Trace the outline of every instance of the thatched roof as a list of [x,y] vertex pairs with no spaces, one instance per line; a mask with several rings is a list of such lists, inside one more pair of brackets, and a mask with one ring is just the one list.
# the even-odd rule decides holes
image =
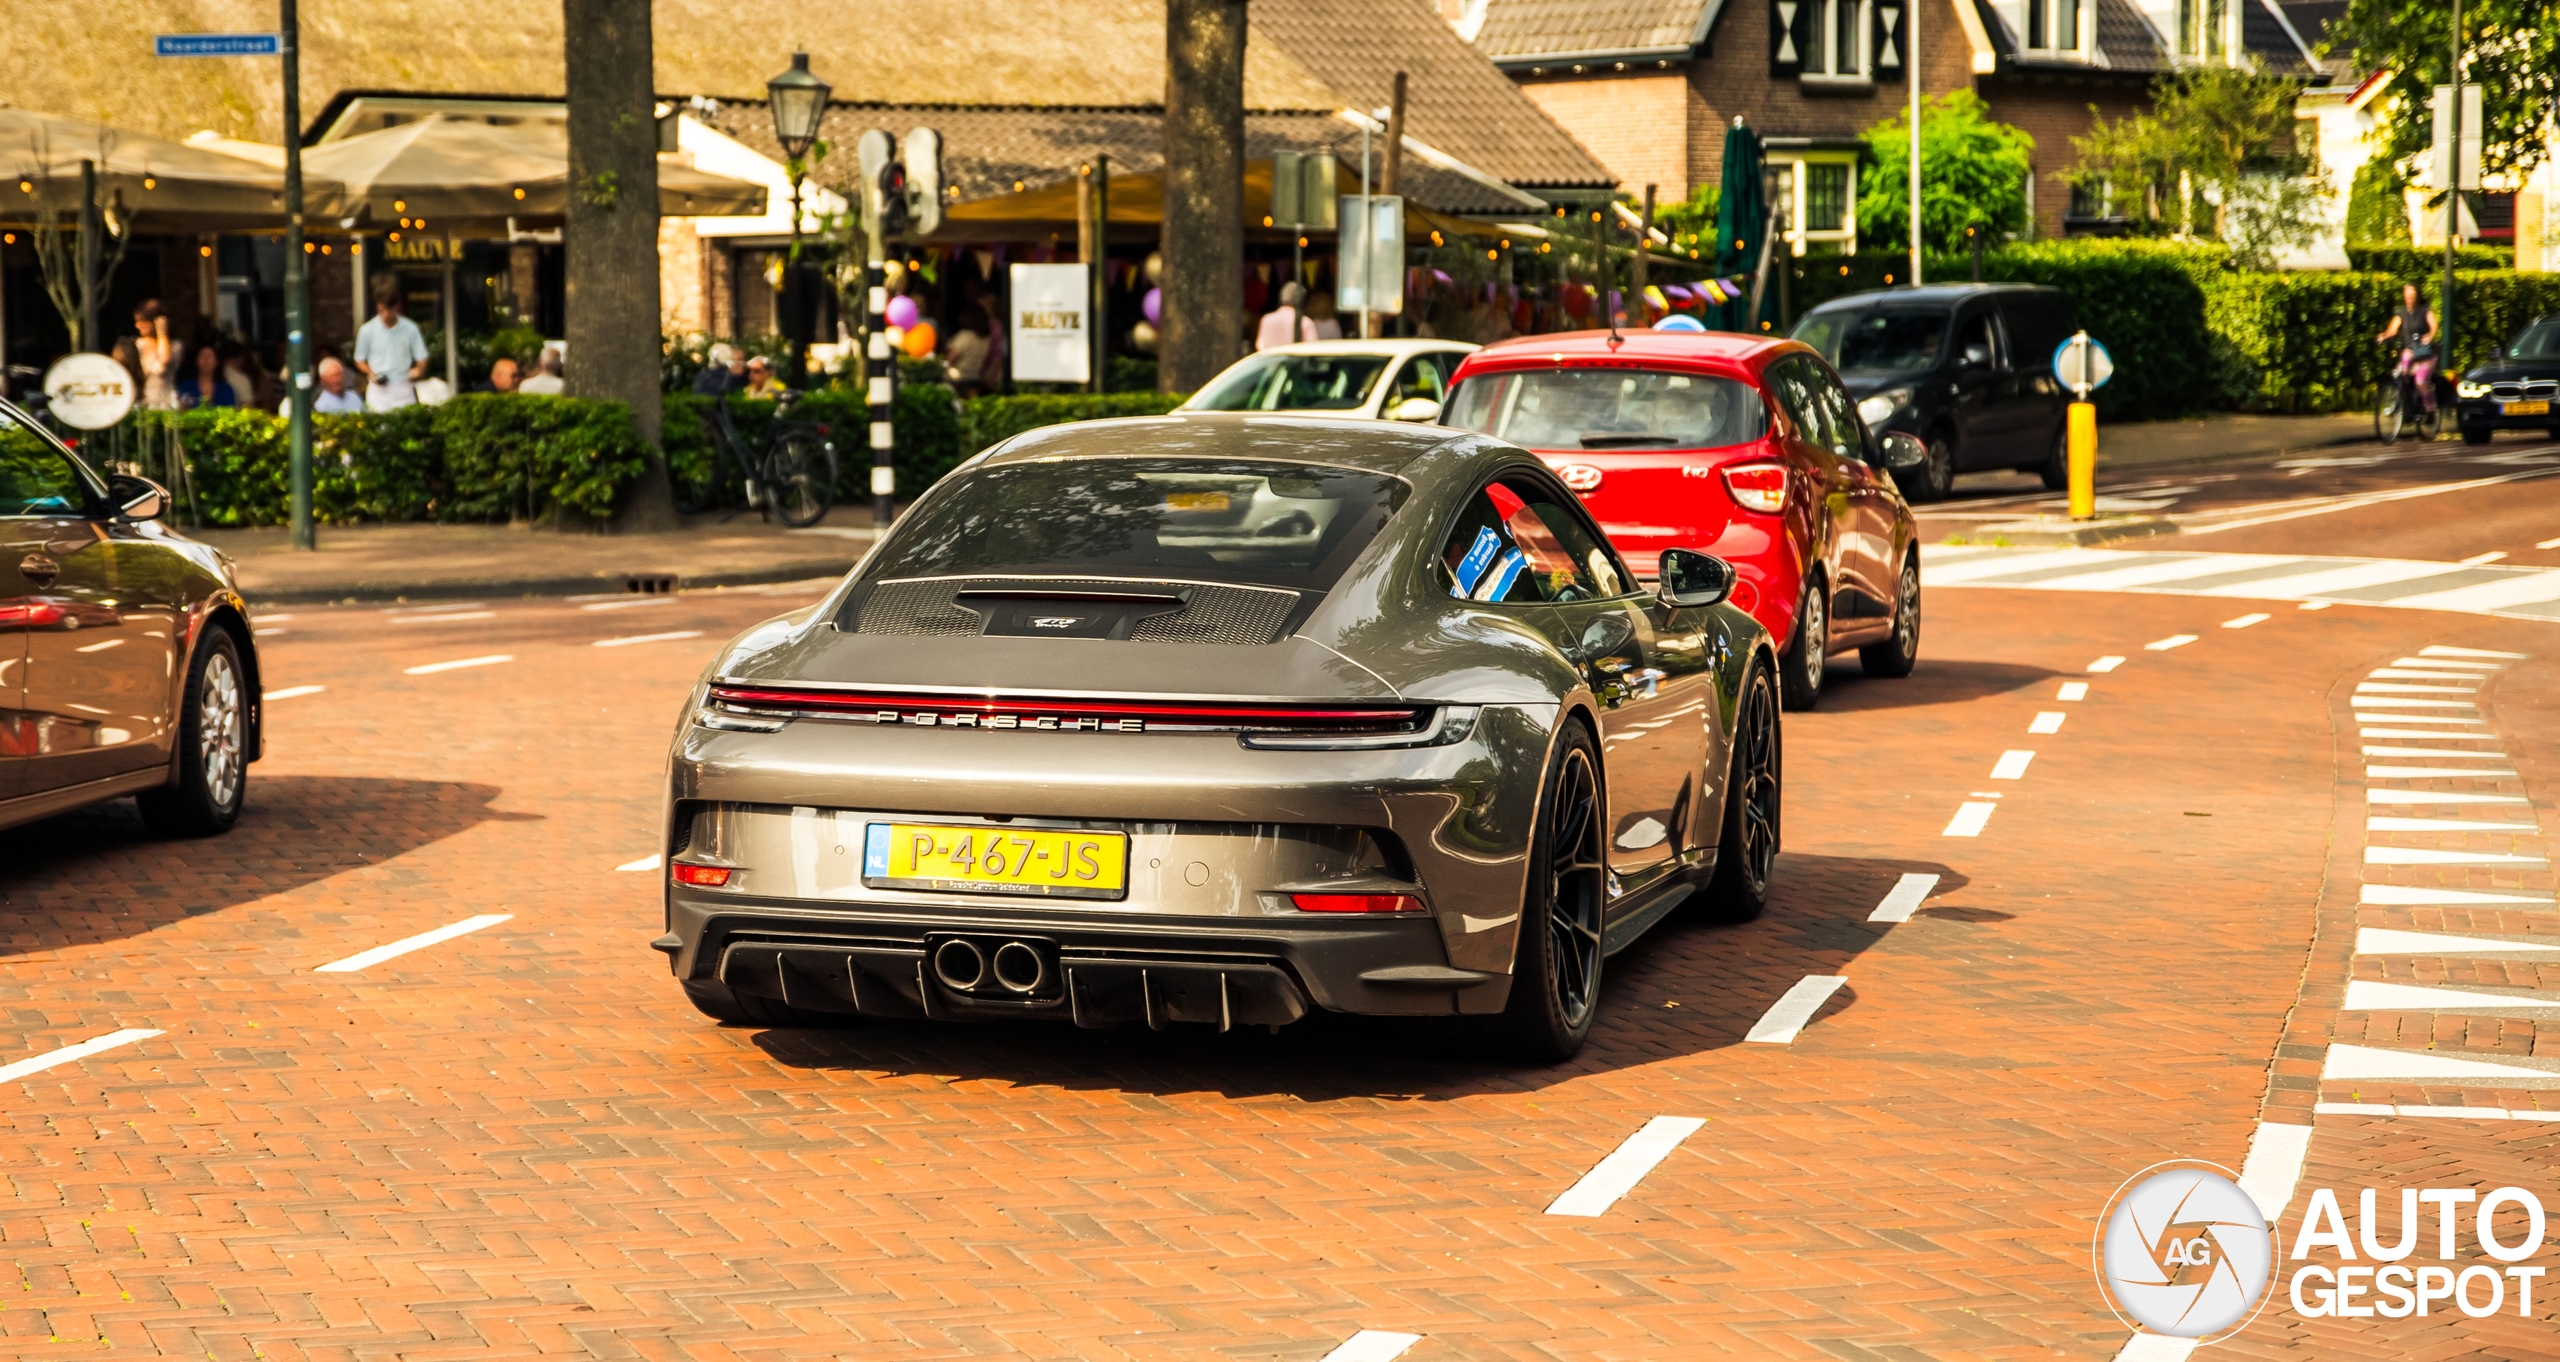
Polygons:
[[[741,11],[735,0],[654,0],[657,89],[668,94],[760,99],[765,80],[803,48],[842,100],[949,106],[1132,108],[1162,101],[1163,0],[808,0]],[[1412,134],[1504,180],[1527,185],[1604,185],[1613,177],[1417,0],[1252,0],[1245,97],[1252,109],[1317,113],[1384,103],[1392,69],[1412,71]],[[20,7],[0,30],[0,67],[13,73],[0,99],[178,139],[201,129],[270,143],[282,137],[276,62],[265,58],[154,60],[149,41],[153,32],[265,30],[275,23],[273,0],[88,0]],[[303,108],[316,112],[339,89],[394,89],[424,93],[505,91],[556,97],[565,86],[560,9],[551,2],[514,6],[419,0],[397,5],[304,7]]]

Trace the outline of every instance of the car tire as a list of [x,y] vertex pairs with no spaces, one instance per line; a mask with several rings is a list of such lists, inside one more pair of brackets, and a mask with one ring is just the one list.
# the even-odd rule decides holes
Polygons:
[[2494,429],[2486,427],[2466,427],[2461,427],[2461,437],[2467,445],[2480,446],[2489,444],[2494,437]]
[[830,1029],[846,1026],[853,1019],[845,1015],[809,1013],[772,999],[736,992],[715,979],[683,980],[682,986],[688,1000],[702,1014],[720,1022],[773,1028]]
[[1782,828],[1782,726],[1778,717],[1774,683],[1766,665],[1755,665],[1744,682],[1734,733],[1715,868],[1705,893],[1705,915],[1716,922],[1739,923],[1757,918],[1767,905]]
[[1954,447],[1951,438],[1943,431],[1930,436],[1925,442],[1925,459],[1910,479],[1911,485],[1905,492],[1906,501],[1914,503],[1932,503],[1944,500],[1951,494],[1954,475]]
[[1862,647],[1859,654],[1862,669],[1867,676],[1885,678],[1907,678],[1915,668],[1918,654],[1921,617],[1921,591],[1917,557],[1915,553],[1907,557],[1900,576],[1892,632],[1885,640]]
[[167,838],[205,837],[225,832],[236,823],[245,799],[247,740],[247,697],[245,677],[237,646],[228,630],[218,625],[207,628],[189,667],[177,733],[178,747],[171,783],[140,794],[136,800],[147,829],[155,836]]
[[1492,1020],[1499,1049],[1512,1058],[1543,1063],[1567,1061],[1581,1049],[1597,1013],[1602,963],[1601,923],[1606,886],[1602,791],[1597,752],[1586,729],[1573,723],[1560,740],[1545,777],[1516,944],[1511,986],[1504,1010]]
[[1827,661],[1828,594],[1821,574],[1808,575],[1797,613],[1797,627],[1785,654],[1780,659],[1781,693],[1787,712],[1811,711],[1819,703]]
[[2064,491],[2069,487],[2068,429],[2067,424],[2056,429],[2047,458],[2036,469],[2043,487],[2050,491]]

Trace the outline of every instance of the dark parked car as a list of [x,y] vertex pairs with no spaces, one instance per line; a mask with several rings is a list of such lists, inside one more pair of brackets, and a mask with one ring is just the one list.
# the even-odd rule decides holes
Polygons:
[[204,835],[228,829],[243,805],[246,764],[259,758],[260,688],[254,643],[230,564],[218,552],[154,523],[168,502],[162,489],[136,476],[102,478],[20,409],[0,400],[0,828],[117,797],[136,796],[148,826],[161,835]]
[[1791,334],[1817,349],[1842,377],[1871,431],[1902,431],[1922,439],[1930,455],[1924,467],[1898,479],[1911,502],[1938,500],[1948,494],[1956,473],[2009,468],[2038,472],[2049,489],[2066,485],[2064,416],[2071,396],[2052,374],[2052,353],[2077,330],[2070,302],[2058,289],[2016,284],[1965,284],[1859,294],[1826,303],[1801,317]]
[[2555,415],[2555,402],[2560,402],[2560,313],[2532,321],[2505,349],[2461,375],[2456,384],[2458,426],[2467,444],[2486,444],[2498,428],[2531,428],[2547,430],[2553,438],[2560,439],[2560,415]]

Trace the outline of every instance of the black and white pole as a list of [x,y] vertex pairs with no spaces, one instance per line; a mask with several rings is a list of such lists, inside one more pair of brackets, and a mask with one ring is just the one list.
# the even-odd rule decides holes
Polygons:
[[888,333],[887,311],[889,298],[882,234],[875,215],[868,232],[868,260],[865,271],[866,293],[866,396],[869,410],[868,441],[872,456],[871,487],[873,498],[873,524],[876,532],[885,532],[893,516],[895,487],[893,415],[896,395],[897,349],[891,345]]

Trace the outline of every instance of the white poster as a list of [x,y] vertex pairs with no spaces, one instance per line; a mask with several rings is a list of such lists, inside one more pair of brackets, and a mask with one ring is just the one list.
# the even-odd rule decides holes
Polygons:
[[1405,262],[1404,201],[1401,196],[1341,195],[1339,223],[1337,305],[1344,312],[1402,313]]
[[1011,331],[1008,340],[1012,377],[1016,382],[1089,383],[1091,345],[1087,328],[1089,275],[1084,264],[1016,264],[1010,265]]

